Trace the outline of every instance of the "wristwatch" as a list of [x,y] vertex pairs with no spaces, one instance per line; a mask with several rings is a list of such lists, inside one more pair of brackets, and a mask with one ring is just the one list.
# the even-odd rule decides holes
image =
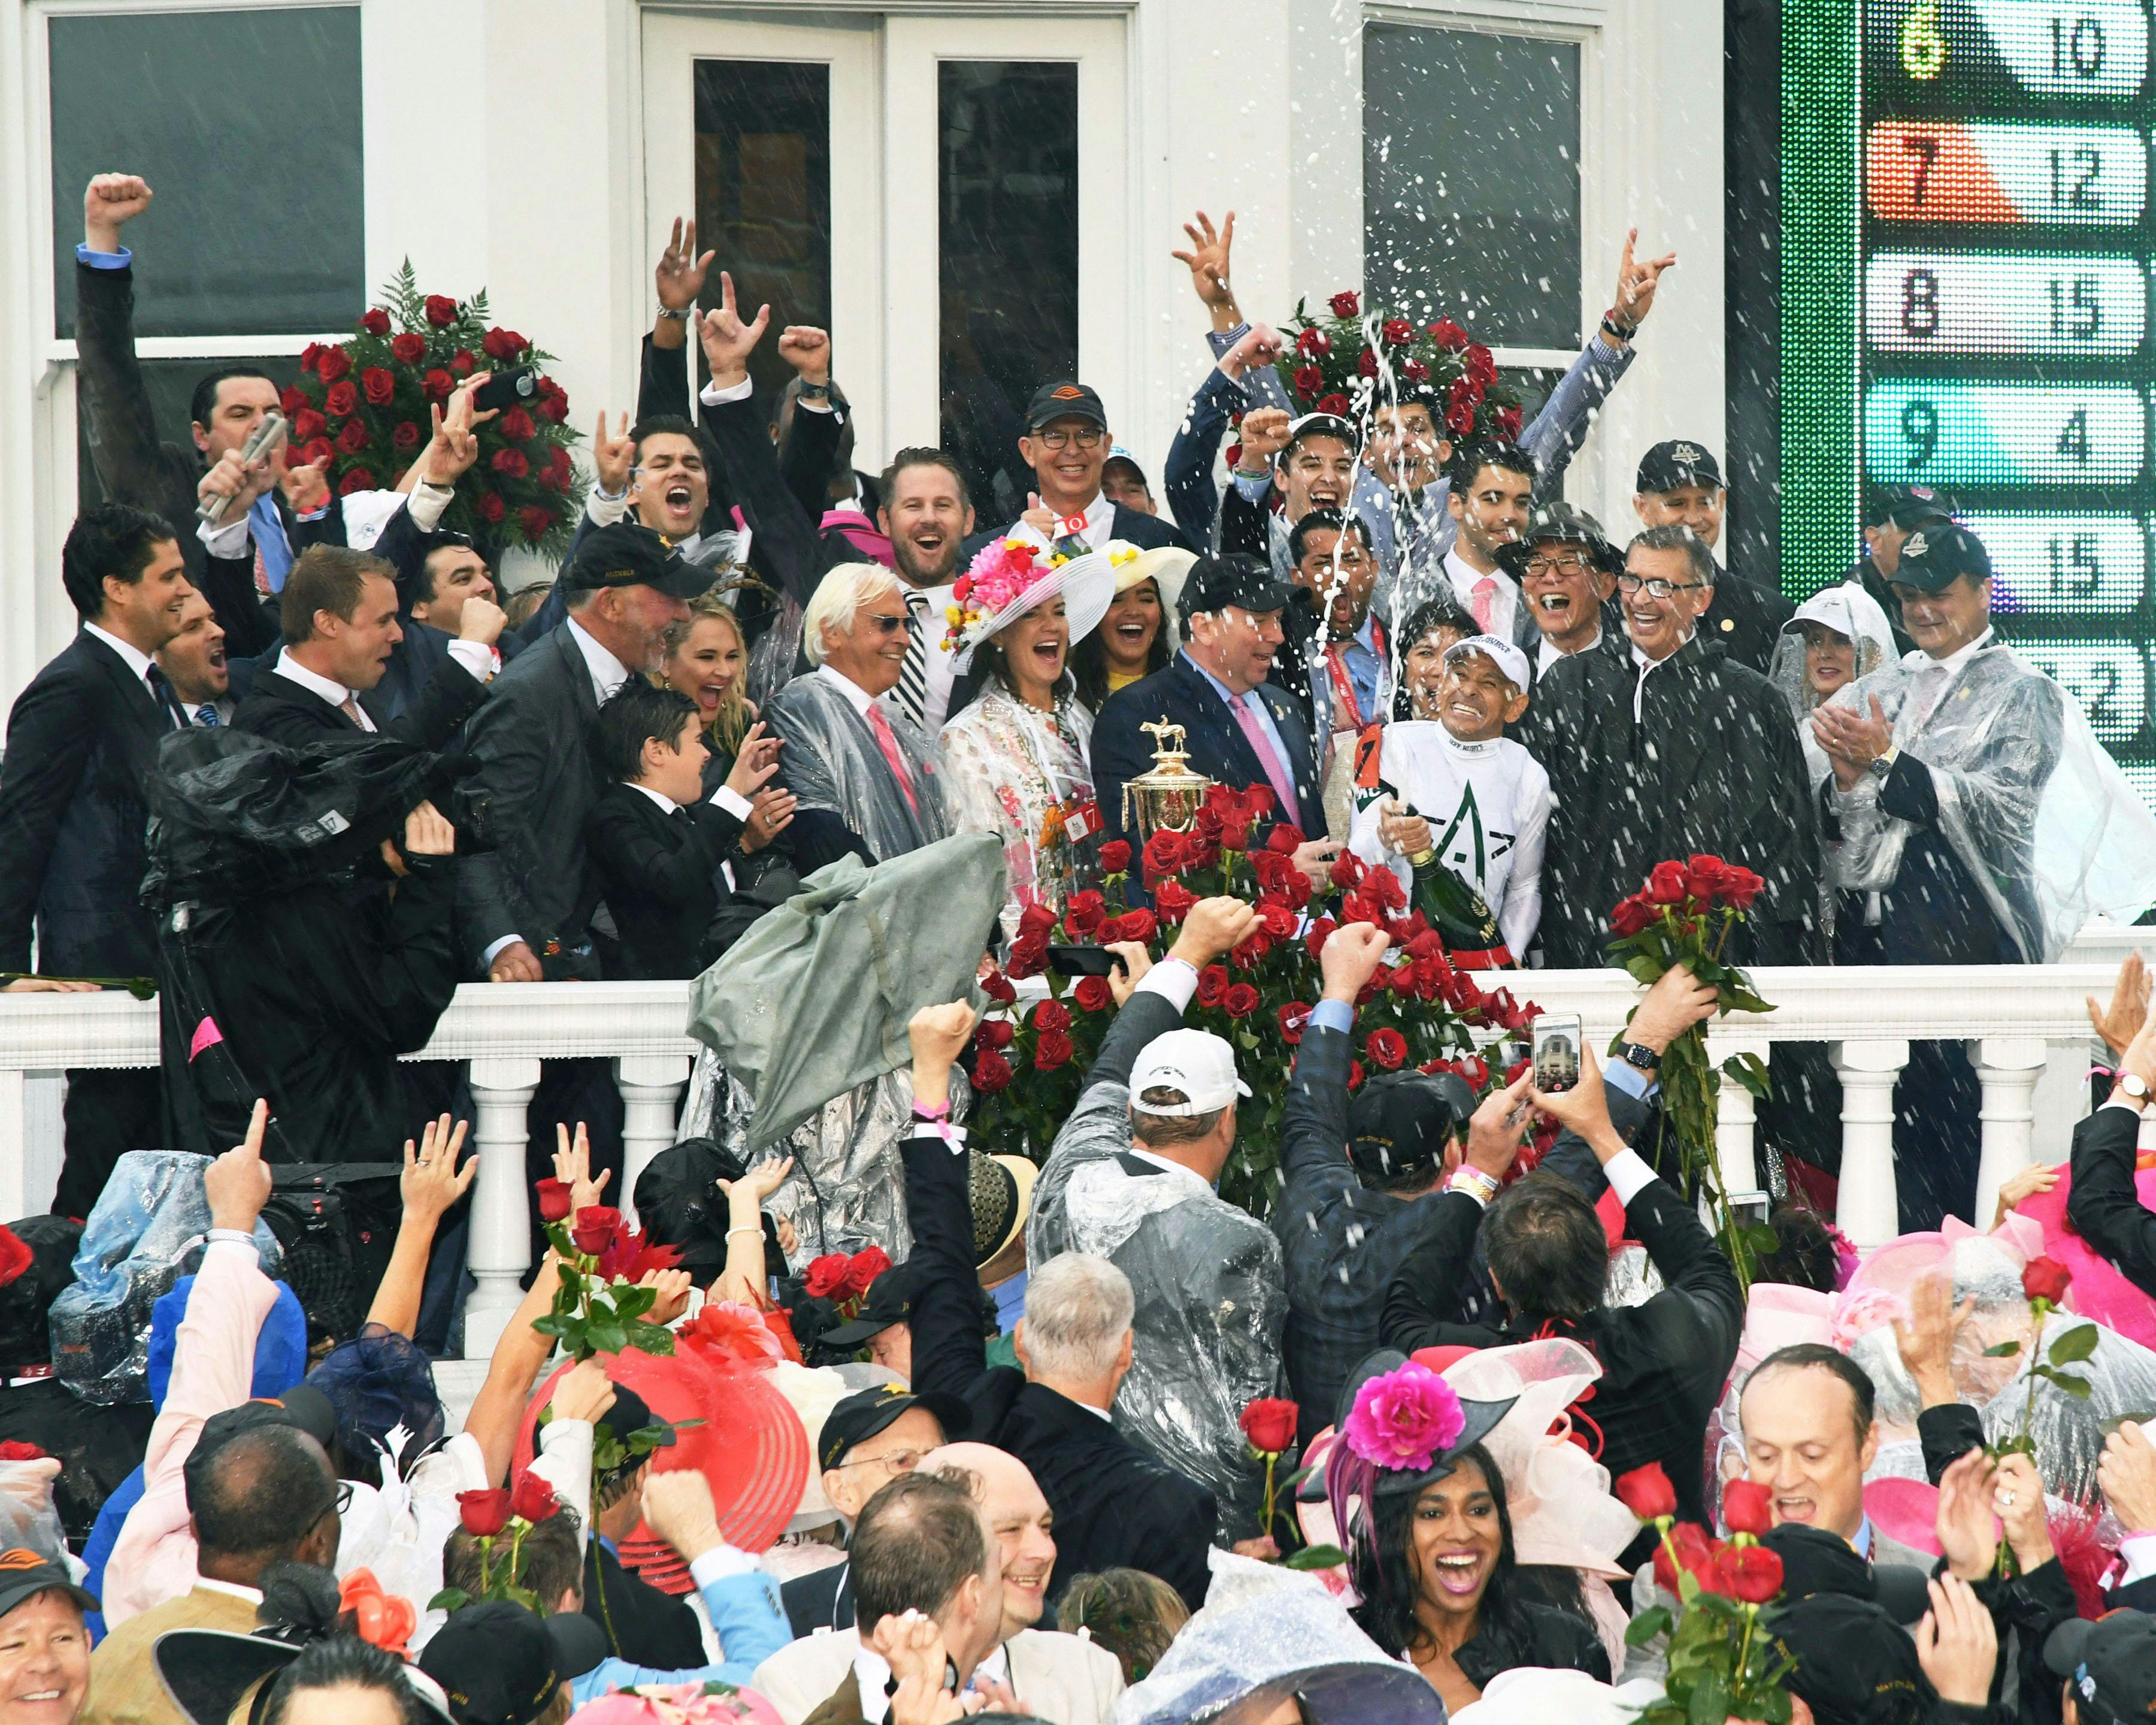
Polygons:
[[827,398],[830,393],[830,386],[829,382],[814,383],[804,380],[798,385],[798,394],[801,398],[819,400]]
[[1625,326],[1619,319],[1614,308],[1605,313],[1600,326],[1603,332],[1617,341],[1630,341],[1636,334],[1638,325]]
[[679,310],[661,306],[656,313],[659,320],[687,323],[690,315],[690,309],[685,308]]
[[1890,774],[1898,755],[1898,750],[1891,745],[1887,749],[1868,763],[1866,770],[1874,778],[1882,781]]
[[2139,1105],[2145,1106],[2150,1098],[2151,1091],[2149,1085],[2138,1075],[2131,1072],[2123,1072],[2116,1080],[2116,1087]]
[[1620,1045],[1617,1051],[1620,1059],[1643,1072],[1651,1075],[1658,1069],[1661,1056],[1657,1051],[1641,1044],[1626,1042]]

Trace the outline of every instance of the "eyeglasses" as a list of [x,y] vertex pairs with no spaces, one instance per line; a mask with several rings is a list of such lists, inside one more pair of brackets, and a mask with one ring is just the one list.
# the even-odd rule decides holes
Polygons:
[[1697,590],[1708,584],[1702,583],[1675,583],[1659,578],[1641,578],[1627,571],[1616,577],[1620,589],[1627,593],[1634,593],[1643,587],[1651,597],[1660,599],[1668,598],[1676,592]]
[[1525,565],[1525,572],[1528,577],[1556,575],[1575,576],[1585,573],[1590,566],[1587,557],[1577,552],[1567,552],[1556,556],[1531,556]]
[[919,1467],[927,1452],[908,1450],[846,1461],[837,1464],[839,1468],[868,1466],[876,1466],[894,1476],[912,1472]]
[[1052,428],[1045,429],[1035,434],[1037,439],[1049,450],[1060,452],[1074,443],[1079,449],[1090,450],[1097,447],[1105,440],[1106,434],[1103,429],[1096,426],[1086,426],[1074,429]]
[[336,1483],[336,1490],[332,1504],[316,1517],[316,1522],[333,1513],[341,1518],[347,1512],[354,1495],[354,1484],[347,1480],[339,1479]]
[[870,614],[866,620],[874,624],[880,635],[889,636],[902,631],[906,628],[908,619],[906,614]]

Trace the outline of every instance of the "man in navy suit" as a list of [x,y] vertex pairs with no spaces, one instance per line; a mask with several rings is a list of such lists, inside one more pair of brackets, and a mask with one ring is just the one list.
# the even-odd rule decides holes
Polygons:
[[[1091,749],[1094,782],[1109,839],[1123,838],[1122,785],[1151,768],[1154,743],[1141,727],[1149,720],[1182,725],[1193,769],[1238,791],[1261,783],[1273,788],[1280,819],[1306,835],[1326,830],[1317,765],[1306,722],[1298,703],[1265,680],[1282,641],[1281,614],[1293,591],[1260,560],[1244,554],[1202,557],[1191,567],[1180,600],[1184,645],[1168,666],[1109,698],[1094,725]],[[1322,870],[1338,848],[1321,838],[1304,843],[1295,855],[1307,874]]]
[[1104,405],[1095,389],[1073,380],[1044,384],[1028,405],[1027,434],[1019,439],[1019,453],[1035,475],[1035,506],[1001,531],[981,534],[963,547],[963,557],[968,562],[981,547],[997,536],[1023,537],[1075,554],[1118,539],[1143,549],[1169,546],[1197,551],[1173,523],[1111,501],[1102,490],[1102,476],[1113,446]]
[[[12,710],[0,771],[0,971],[29,973],[35,925],[38,970],[46,978],[153,976],[157,970],[155,919],[140,906],[146,814],[142,787],[163,736],[187,722],[154,655],[177,635],[192,588],[174,528],[159,516],[110,503],[87,511],[69,531],[63,552],[63,580],[83,625],[74,641],[32,680]],[[70,1070],[64,1112],[66,1154],[54,1212],[86,1218],[120,1154],[161,1146],[161,1098],[155,1070]],[[8,990],[63,986],[28,977]]]

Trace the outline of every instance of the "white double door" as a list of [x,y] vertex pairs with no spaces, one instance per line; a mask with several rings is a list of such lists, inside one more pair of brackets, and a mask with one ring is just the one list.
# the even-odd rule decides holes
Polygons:
[[773,325],[757,360],[760,383],[780,382],[776,331],[788,323],[827,323],[833,339],[835,374],[856,414],[856,465],[872,469],[905,445],[941,444],[961,452],[978,488],[1017,434],[1017,417],[1034,388],[1075,372],[1114,405],[1131,397],[1128,82],[1123,18],[933,17],[823,13],[801,24],[760,13],[649,12],[643,18],[644,180],[649,250],[655,257],[678,215],[697,214],[700,246],[717,249],[705,303],[716,303],[720,269],[733,272],[747,315],[768,300]]

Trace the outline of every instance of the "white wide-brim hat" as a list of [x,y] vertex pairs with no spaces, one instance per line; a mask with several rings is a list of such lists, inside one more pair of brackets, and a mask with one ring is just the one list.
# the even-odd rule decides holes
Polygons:
[[1116,593],[1115,572],[1108,547],[1086,552],[1055,567],[1001,609],[981,619],[968,631],[953,655],[952,675],[963,677],[969,671],[974,650],[984,641],[1058,595],[1065,600],[1070,640],[1072,646],[1099,627]]
[[[1171,653],[1181,645],[1178,602],[1188,572],[1197,560],[1196,553],[1178,547],[1167,546],[1137,551],[1116,566],[1115,593],[1120,594],[1143,580],[1153,580],[1160,598],[1163,630],[1167,636]],[[1120,549],[1131,549],[1122,542],[1111,542],[1104,549],[1112,555]]]

